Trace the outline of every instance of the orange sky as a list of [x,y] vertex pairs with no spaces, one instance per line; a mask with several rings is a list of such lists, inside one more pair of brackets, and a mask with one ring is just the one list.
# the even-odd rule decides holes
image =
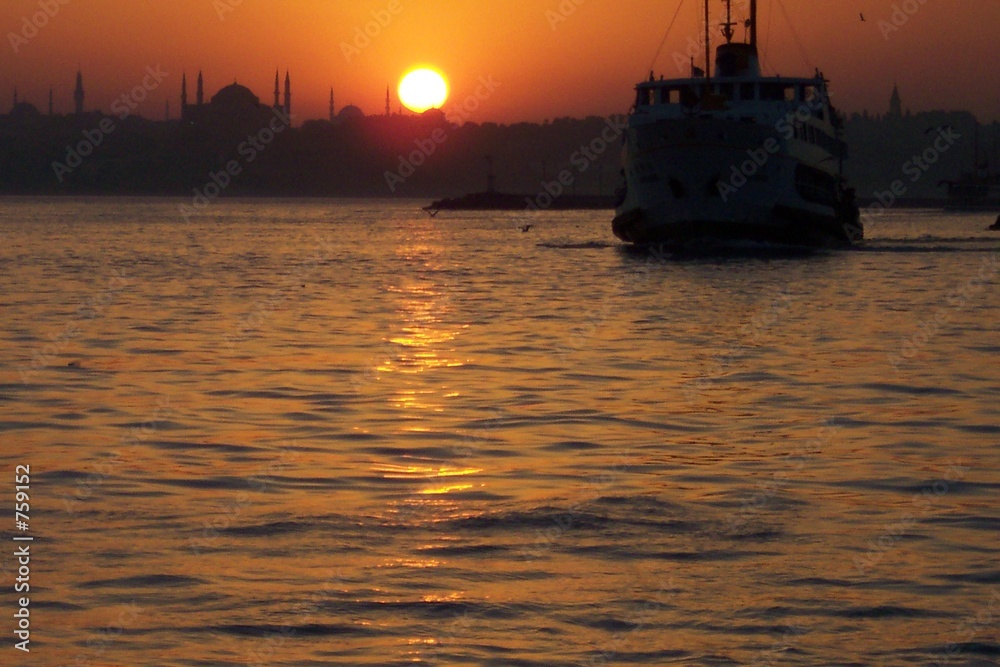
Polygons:
[[[197,0],[0,0],[0,89],[9,101],[15,83],[23,98],[46,110],[49,86],[54,86],[56,112],[72,109],[72,87],[78,65],[84,72],[88,107],[108,110],[112,100],[141,82],[147,66],[159,65],[172,75],[139,108],[143,116],[162,119],[167,95],[176,118],[182,69],[187,71],[191,83],[200,67],[205,71],[207,97],[236,78],[270,104],[275,66],[292,71],[294,111],[298,119],[326,117],[330,85],[335,88],[338,108],[352,102],[370,113],[382,112],[387,83],[394,87],[407,68],[424,63],[435,65],[450,78],[453,105],[475,94],[481,76],[500,85],[467,116],[472,121],[514,122],[627,111],[633,85],[644,76],[680,0]],[[892,84],[898,81],[905,106],[913,109],[971,109],[984,121],[1000,120],[1000,2],[989,0],[903,0],[761,0],[760,34],[768,72],[790,75],[812,73],[779,7],[783,2],[812,66],[819,66],[832,81],[835,101],[845,110],[885,111]],[[687,0],[655,69],[669,76],[679,75],[673,54],[687,50],[687,40],[699,34],[699,0]],[[22,32],[22,18],[67,1],[35,36],[13,48],[9,34]],[[392,17],[366,47],[346,58],[341,45],[353,43],[356,29],[373,20],[372,11]],[[894,3],[920,8],[886,39],[878,24],[891,18]],[[723,6],[722,0],[711,0],[716,14]]]

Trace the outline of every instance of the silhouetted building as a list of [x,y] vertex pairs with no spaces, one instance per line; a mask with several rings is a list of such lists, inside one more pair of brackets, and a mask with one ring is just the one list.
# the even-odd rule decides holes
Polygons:
[[898,90],[898,86],[894,84],[893,91],[890,100],[889,111],[888,113],[889,117],[901,118],[903,114],[902,109],[901,98]]
[[78,116],[84,114],[85,93],[82,78],[82,73],[78,71],[76,83],[76,87],[74,92],[75,112]]
[[17,122],[30,121],[34,121],[42,118],[42,115],[35,106],[27,102],[22,101],[15,104],[9,115],[10,120]]
[[285,85],[284,108],[285,117],[291,118],[291,85],[289,73],[286,70]]
[[219,90],[208,103],[204,103],[204,89],[203,74],[199,72],[198,80],[197,103],[193,106],[188,104],[186,77],[182,77],[181,104],[181,117],[185,122],[222,128],[226,126],[242,127],[255,125],[260,126],[267,124],[276,112],[290,116],[291,104],[291,85],[290,76],[286,72],[284,103],[280,98],[280,79],[277,71],[275,78],[274,104],[270,106],[261,103],[261,99],[249,89],[236,82]]

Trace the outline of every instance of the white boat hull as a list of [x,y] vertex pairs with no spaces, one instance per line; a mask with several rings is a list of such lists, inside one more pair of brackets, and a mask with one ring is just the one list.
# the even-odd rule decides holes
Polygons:
[[796,176],[801,164],[810,167],[809,172],[823,176],[832,171],[828,155],[817,147],[778,136],[774,128],[754,123],[693,117],[631,124],[626,134],[625,163],[626,190],[613,224],[614,234],[630,243],[684,243],[701,239],[722,240],[741,240],[814,245],[848,245],[862,238],[857,207],[840,196],[834,175],[829,174],[829,188],[809,188],[805,196]]

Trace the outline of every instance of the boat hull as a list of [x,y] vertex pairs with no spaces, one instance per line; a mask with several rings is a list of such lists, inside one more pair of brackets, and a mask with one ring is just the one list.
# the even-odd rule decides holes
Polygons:
[[[615,236],[627,242],[639,244],[674,244],[702,240],[745,241],[816,246],[848,246],[864,238],[858,207],[832,174],[828,174],[830,158],[811,146],[799,145],[777,136],[773,127],[725,120],[684,119],[660,121],[628,128],[624,153],[626,191],[611,227]],[[803,173],[819,178],[822,188],[802,185]]]
[[857,214],[848,213],[842,216],[828,215],[776,205],[769,214],[758,220],[744,221],[700,217],[693,211],[686,215],[680,212],[652,213],[639,209],[634,209],[615,216],[611,231],[621,240],[635,244],[686,244],[699,241],[754,242],[822,247],[848,247],[859,241],[862,233]]

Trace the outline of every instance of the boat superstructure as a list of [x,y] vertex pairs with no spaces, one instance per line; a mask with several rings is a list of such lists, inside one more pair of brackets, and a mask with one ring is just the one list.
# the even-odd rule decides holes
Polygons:
[[856,202],[842,175],[847,154],[841,117],[830,102],[827,81],[818,70],[809,77],[766,77],[761,74],[757,45],[757,1],[750,2],[746,42],[734,41],[731,0],[726,0],[727,20],[722,24],[725,41],[716,48],[714,72],[710,70],[709,11],[705,0],[706,58],[704,71],[691,64],[691,77],[679,79],[650,78],[636,86],[636,100],[629,116],[624,148],[625,185],[620,195],[612,230],[620,239],[634,243],[681,243],[701,239],[730,239],[816,245],[849,245],[864,237]]

